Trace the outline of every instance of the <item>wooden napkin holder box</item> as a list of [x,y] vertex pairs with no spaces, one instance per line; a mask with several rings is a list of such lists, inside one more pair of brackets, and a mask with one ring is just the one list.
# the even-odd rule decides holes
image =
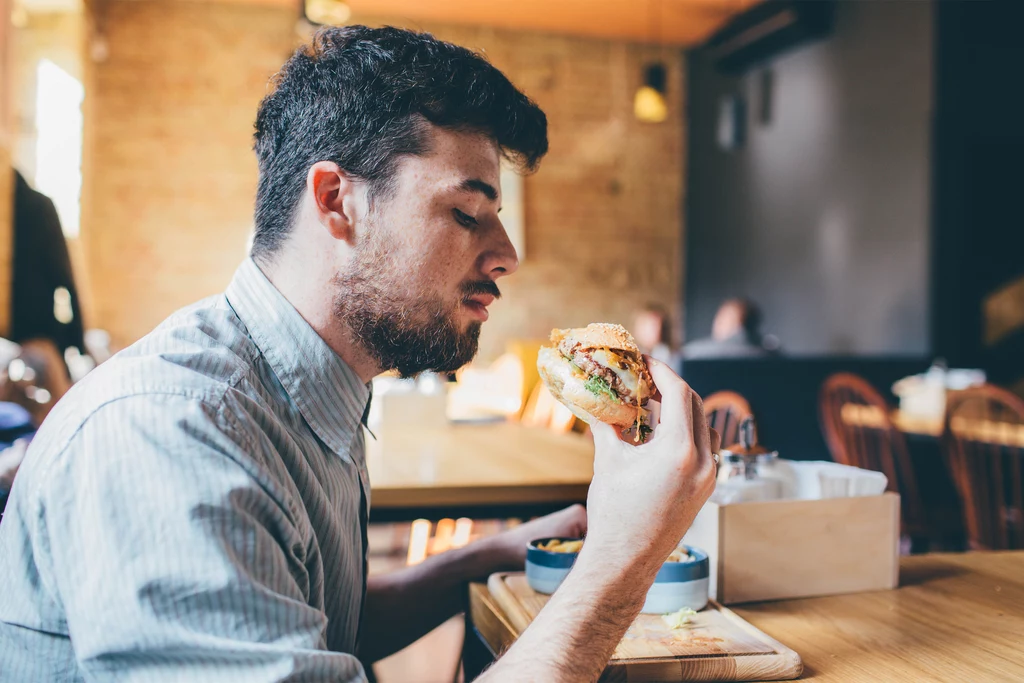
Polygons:
[[709,501],[700,512],[684,538],[685,543],[706,550],[710,560],[710,595],[722,605],[892,589],[899,585],[900,497],[888,491],[882,495],[811,500],[786,500],[736,503],[722,506]]

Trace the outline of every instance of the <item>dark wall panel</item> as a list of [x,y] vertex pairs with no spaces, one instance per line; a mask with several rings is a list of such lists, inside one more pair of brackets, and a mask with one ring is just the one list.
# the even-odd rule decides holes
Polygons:
[[[689,78],[690,149],[687,195],[687,240],[686,327],[688,340],[708,334],[714,312],[723,298],[746,294],[765,309],[765,330],[777,335],[788,352],[795,354],[921,354],[929,352],[929,211],[933,41],[931,2],[841,2],[837,3],[833,33],[825,39],[795,49],[740,77],[723,76],[699,50],[691,56]],[[726,151],[715,141],[721,99],[738,94],[746,101],[746,140],[740,148]],[[761,122],[762,71],[769,69],[772,83],[768,121]]]

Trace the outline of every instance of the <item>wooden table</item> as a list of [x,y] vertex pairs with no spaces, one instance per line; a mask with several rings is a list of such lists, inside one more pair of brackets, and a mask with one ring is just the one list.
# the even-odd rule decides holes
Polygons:
[[593,444],[587,437],[574,433],[562,434],[512,423],[474,424],[385,430],[367,439],[367,461],[371,483],[371,520],[376,521],[470,515],[481,517],[527,516],[585,500],[593,472]]
[[[1024,681],[1024,551],[996,553],[940,554],[908,557],[901,561],[900,587],[896,590],[830,597],[783,601],[731,607],[744,619],[801,655],[806,669],[802,679],[824,683],[858,681],[916,682],[923,681]],[[479,618],[503,619],[503,615],[490,613],[484,585],[471,586],[471,611]],[[494,651],[501,646],[477,641]],[[478,631],[468,630],[476,639]],[[467,665],[467,672],[478,670]]]
[[[951,426],[969,438],[979,441],[1012,446],[1024,447],[1024,425],[958,417],[954,417]],[[895,427],[906,434],[937,438],[942,435],[944,426],[942,419],[930,419],[907,414],[897,409],[890,412],[889,417]],[[843,421],[851,426],[881,429],[884,425],[884,415],[880,409],[872,406],[854,404],[850,403],[843,406],[841,413]]]

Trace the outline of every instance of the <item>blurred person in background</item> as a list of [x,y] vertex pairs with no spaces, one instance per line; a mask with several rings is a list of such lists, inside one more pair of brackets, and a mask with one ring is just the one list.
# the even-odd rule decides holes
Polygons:
[[672,344],[671,323],[667,310],[658,303],[650,303],[636,314],[634,321],[632,333],[638,346],[642,352],[674,368],[678,359],[677,354]]
[[31,436],[56,402],[72,385],[64,354],[67,349],[84,350],[83,328],[69,254],[59,218],[52,200],[31,188],[20,172],[14,168],[13,207],[13,243],[10,339],[3,339],[3,349],[0,353],[0,519],[15,477],[22,463]]
[[9,402],[0,402],[0,523],[2,520],[8,497],[16,475],[22,463],[29,443],[35,431],[30,414],[22,406]]
[[21,358],[33,374],[34,385],[46,389],[53,404],[71,387],[71,377],[64,357],[70,348],[76,354],[85,352],[84,330],[78,296],[67,245],[54,203],[46,196],[31,188],[21,173],[14,170],[13,270],[11,303],[10,340],[22,346]]
[[67,245],[55,206],[48,197],[31,188],[20,172],[15,171],[11,340],[23,345],[30,340],[46,340],[52,343],[62,358],[66,349],[73,347],[85,352],[84,329],[78,295]]
[[649,368],[663,401],[654,437],[638,446],[607,424],[594,424],[594,472],[586,509],[576,505],[387,575],[367,576],[367,526],[371,501],[363,429],[370,405],[371,378],[390,369],[409,377],[424,371],[452,372],[472,360],[500,278],[517,270],[518,256],[498,216],[502,157],[532,171],[548,149],[546,115],[480,55],[424,34],[392,28],[325,28],[290,57],[257,111],[255,136],[258,176],[253,247],[225,292],[187,307],[77,382],[34,436],[11,492],[0,536],[0,681],[366,681],[365,665],[396,652],[464,609],[468,581],[524,566],[527,542],[541,537],[587,538],[570,574],[538,617],[480,681],[595,681],[642,607],[648,588],[715,486],[714,441],[698,397],[665,365],[652,358]]
[[762,314],[758,306],[748,299],[735,298],[724,301],[719,308],[714,318],[710,337],[691,341],[684,346],[683,355],[685,359],[761,357],[779,354],[779,342],[774,336],[761,334]]

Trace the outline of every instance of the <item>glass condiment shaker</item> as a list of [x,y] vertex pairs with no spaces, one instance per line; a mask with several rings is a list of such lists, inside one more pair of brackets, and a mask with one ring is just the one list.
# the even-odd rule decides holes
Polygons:
[[777,451],[769,451],[757,442],[756,427],[753,417],[747,417],[741,422],[738,432],[739,442],[724,449],[720,453],[722,464],[719,469],[718,478],[719,485],[730,490],[730,499],[735,502],[778,499],[781,495],[781,481],[772,476],[778,457]]

